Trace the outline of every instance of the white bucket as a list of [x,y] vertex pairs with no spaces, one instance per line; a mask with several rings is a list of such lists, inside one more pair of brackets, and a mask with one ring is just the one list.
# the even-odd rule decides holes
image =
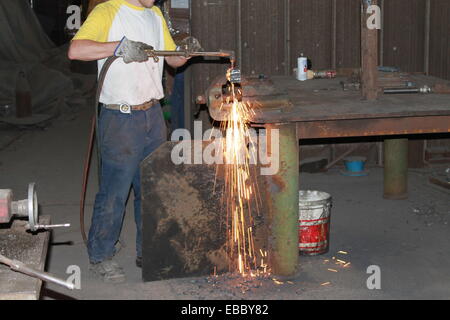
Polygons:
[[308,255],[318,255],[328,252],[329,248],[329,233],[330,227],[331,205],[332,200],[331,196],[327,193],[319,191],[299,191],[299,250],[301,254]]

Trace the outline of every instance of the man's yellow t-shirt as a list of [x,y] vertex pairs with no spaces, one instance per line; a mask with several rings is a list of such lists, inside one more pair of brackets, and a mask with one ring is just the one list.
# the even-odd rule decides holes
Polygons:
[[[176,46],[171,36],[163,16],[159,8],[154,5],[151,9],[135,6],[124,0],[111,0],[96,6],[75,36],[73,40],[91,40],[99,42],[108,42],[119,41],[125,36],[130,40],[143,42],[152,46],[157,50],[175,50]],[[105,80],[100,98],[100,102],[107,104],[114,104],[127,103],[131,105],[137,105],[155,99],[160,99],[164,97],[162,82],[164,59],[156,63],[151,58],[147,62],[126,64],[119,58],[110,68]],[[106,59],[98,61],[99,72]]]

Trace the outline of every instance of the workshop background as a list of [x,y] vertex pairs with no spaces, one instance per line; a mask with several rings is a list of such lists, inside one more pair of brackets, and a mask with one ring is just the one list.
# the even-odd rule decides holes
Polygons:
[[[205,50],[227,49],[235,51],[243,75],[293,75],[297,64],[297,58],[302,54],[309,58],[310,68],[317,70],[351,69],[360,67],[360,0],[260,0],[256,1],[244,0],[227,1],[218,0],[193,1],[188,8],[173,8],[170,0],[159,3],[167,12],[173,37],[178,40],[190,34],[198,39]],[[445,0],[381,0],[380,5],[383,12],[381,29],[379,33],[379,65],[398,67],[403,72],[420,73],[450,80],[450,26],[448,22],[450,11],[450,3]],[[194,121],[202,120],[205,129],[213,125],[205,107],[196,103],[197,96],[204,93],[212,81],[223,72],[223,64],[196,57],[184,72],[184,98],[185,102],[184,122],[178,126],[192,130]],[[35,10],[46,32],[57,46],[71,39],[64,27],[68,16],[66,9],[71,4],[84,5],[83,16],[87,15],[95,6],[105,0],[62,0],[56,2],[52,0],[34,0]],[[369,164],[381,164],[382,146],[378,141],[363,142],[353,139],[342,142],[326,141],[322,143],[302,141],[301,161],[306,162],[311,158],[325,158],[330,162],[357,143],[358,150],[366,156]],[[440,162],[450,160],[450,155],[446,149],[450,147],[450,139],[445,136],[415,137],[409,142],[409,163],[412,168],[423,168],[427,162]],[[72,70],[79,72],[96,72],[95,64],[72,62]],[[173,84],[173,76],[169,73],[167,77],[167,90],[170,94]]]
[[[311,60],[311,68],[315,70],[333,70],[337,68],[357,68],[361,67],[360,54],[360,0],[292,0],[272,1],[268,0],[250,1],[232,1],[209,0],[205,1],[193,1],[191,13],[187,11],[174,13],[174,25],[179,24],[182,31],[190,21],[191,33],[197,37],[205,48],[228,48],[236,51],[243,74],[250,75],[294,75],[293,69],[297,67],[297,59],[302,53]],[[380,40],[379,65],[399,67],[401,71],[414,73],[418,72],[450,80],[450,2],[443,0],[386,0],[379,2],[383,12],[382,27],[379,33]],[[425,162],[450,156],[442,149],[450,146],[450,140],[435,138],[424,139],[416,138],[410,142],[410,165],[417,168],[423,167]],[[192,76],[191,93],[195,95],[206,90],[210,82],[222,72],[222,66],[197,64],[192,67]],[[302,147],[302,160],[309,157],[328,157],[330,161],[350,147],[347,143],[331,144],[324,146],[317,146],[317,140],[314,146]],[[364,150],[369,162],[376,163],[381,155],[381,146],[374,143],[362,143],[358,151]]]

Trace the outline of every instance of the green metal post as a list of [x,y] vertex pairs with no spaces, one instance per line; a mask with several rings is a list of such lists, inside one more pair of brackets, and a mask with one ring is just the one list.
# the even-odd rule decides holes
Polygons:
[[384,141],[384,198],[395,200],[399,200],[408,198],[408,139],[389,139]]
[[270,254],[270,262],[273,274],[282,277],[290,277],[295,276],[297,272],[299,255],[298,246],[299,188],[299,145],[297,135],[296,124],[269,124],[265,126],[268,131],[268,141],[271,141],[270,137],[274,134],[272,130],[278,130],[279,135],[279,139],[274,139],[273,143],[278,143],[278,157],[275,153],[276,149],[270,142],[268,148],[271,154],[279,164],[279,170],[276,174],[266,176],[266,193],[268,201],[268,217],[270,228],[269,238]]

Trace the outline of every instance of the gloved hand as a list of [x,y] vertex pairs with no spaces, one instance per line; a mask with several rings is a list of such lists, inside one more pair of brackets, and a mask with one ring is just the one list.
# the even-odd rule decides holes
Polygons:
[[149,58],[149,54],[144,51],[147,50],[151,50],[155,49],[151,46],[142,42],[138,42],[130,40],[124,36],[120,43],[117,47],[115,51],[114,55],[118,57],[122,57],[124,62],[128,64],[132,62],[146,62]]
[[177,51],[184,51],[186,54],[186,56],[190,56],[188,55],[194,52],[204,51],[203,50],[199,42],[196,38],[192,37],[186,37],[186,38],[182,40],[181,44],[177,47]]

